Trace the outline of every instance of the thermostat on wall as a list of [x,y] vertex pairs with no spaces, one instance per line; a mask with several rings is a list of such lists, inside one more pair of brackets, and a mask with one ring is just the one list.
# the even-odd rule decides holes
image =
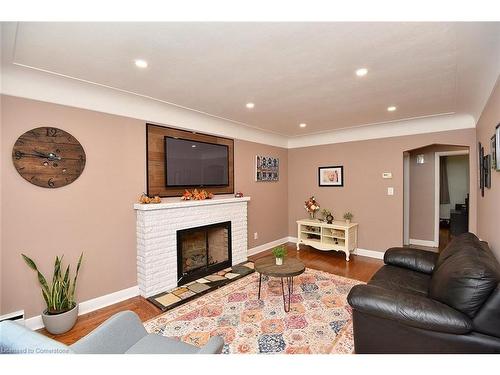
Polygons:
[[391,179],[392,177],[392,173],[390,172],[384,172],[382,175],[383,178],[386,179]]

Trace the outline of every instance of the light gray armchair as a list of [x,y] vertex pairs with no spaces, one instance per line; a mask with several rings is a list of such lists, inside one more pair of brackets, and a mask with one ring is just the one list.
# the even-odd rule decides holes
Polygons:
[[148,334],[138,316],[130,311],[125,311],[116,314],[107,320],[93,331],[72,345],[67,346],[13,322],[5,321],[0,323],[0,353],[66,353],[89,354],[120,354],[124,353],[137,354],[221,354],[224,343],[223,339],[218,336],[212,337],[205,346],[199,348],[174,339],[154,334]]

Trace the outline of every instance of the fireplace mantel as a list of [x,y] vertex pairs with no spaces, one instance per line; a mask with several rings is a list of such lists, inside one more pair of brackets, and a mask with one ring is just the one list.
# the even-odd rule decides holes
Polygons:
[[137,274],[139,289],[142,296],[149,297],[173,288],[178,285],[177,272],[177,231],[213,224],[231,221],[231,253],[232,266],[247,261],[247,243],[248,239],[247,226],[247,207],[250,197],[237,198],[226,195],[219,195],[212,199],[200,201],[182,201],[178,198],[164,198],[160,204],[134,204],[136,215],[137,252]]
[[183,201],[178,198],[162,198],[162,203],[152,204],[142,204],[138,203],[134,204],[134,210],[140,210],[147,211],[164,209],[181,208],[195,206],[215,205],[250,201],[251,197],[246,197],[236,198],[232,196],[222,195],[220,196],[215,196],[211,199],[199,200],[193,200]]

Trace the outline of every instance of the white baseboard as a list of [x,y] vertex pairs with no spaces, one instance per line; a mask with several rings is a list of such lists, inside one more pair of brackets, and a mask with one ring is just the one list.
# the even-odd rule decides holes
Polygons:
[[247,254],[248,256],[254,255],[269,249],[276,246],[289,242],[289,237],[285,237],[280,239],[263,244],[252,248],[248,249]]
[[[369,250],[357,248],[352,253],[353,255],[364,256],[373,258],[378,259],[383,259],[384,257],[384,252],[372,250]],[[297,243],[297,237],[288,237],[288,242],[290,242]]]
[[[102,296],[89,300],[79,303],[79,315],[87,314],[88,313],[122,301],[139,295],[139,289],[137,285],[132,287]],[[39,315],[25,320],[25,326],[33,330],[36,330],[44,327],[41,315]]]
[[384,257],[385,252],[372,250],[363,249],[357,248],[351,253],[355,255],[369,257],[377,259],[383,259]]
[[439,247],[439,245],[437,242],[433,241],[425,240],[413,239],[409,239],[409,243],[412,245],[424,246],[429,247]]
[[41,315],[39,315],[25,320],[25,326],[33,330],[37,330],[43,328],[44,326]]

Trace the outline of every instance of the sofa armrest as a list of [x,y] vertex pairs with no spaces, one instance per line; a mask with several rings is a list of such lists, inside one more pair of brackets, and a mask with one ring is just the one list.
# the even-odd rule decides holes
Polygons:
[[73,353],[71,349],[67,346],[28,328],[12,321],[0,321],[0,354],[60,354]]
[[144,337],[147,336],[147,332],[138,316],[133,311],[125,311],[115,314],[90,333],[69,347],[78,354],[122,354]]
[[222,351],[224,344],[224,340],[219,336],[214,336],[202,347],[201,347],[197,353],[198,354],[220,354]]
[[348,301],[352,308],[360,312],[395,321],[408,326],[435,331],[456,334],[464,334],[472,331],[472,322],[467,316],[456,310],[444,304],[427,297],[386,289],[370,285],[356,285],[351,290],[348,296]]
[[428,274],[432,274],[435,265],[438,258],[438,254],[433,252],[418,249],[399,247],[394,247],[387,250],[384,255],[384,263],[401,267]]

